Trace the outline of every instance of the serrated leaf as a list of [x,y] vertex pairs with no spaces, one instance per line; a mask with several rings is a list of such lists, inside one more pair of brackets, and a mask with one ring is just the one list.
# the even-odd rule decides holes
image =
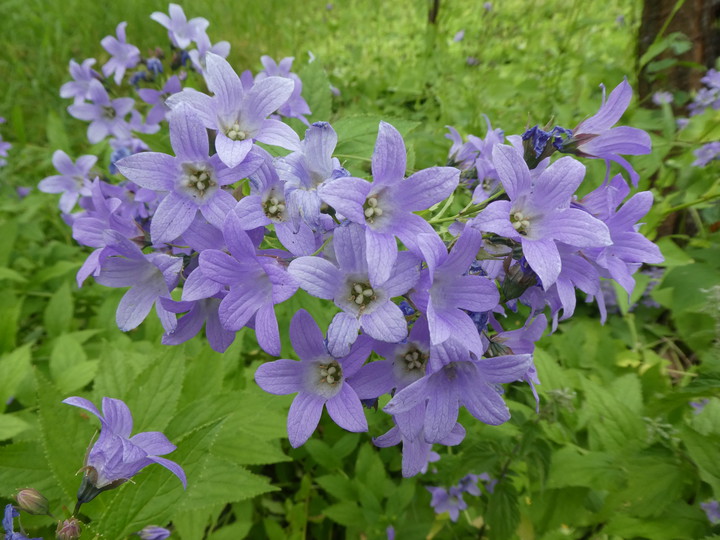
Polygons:
[[623,476],[618,467],[616,460],[612,455],[602,452],[591,452],[581,453],[577,450],[570,447],[566,447],[558,450],[553,454],[547,484],[547,488],[559,488],[573,486],[581,487],[592,486],[596,489],[609,489],[622,480]]
[[319,60],[304,65],[300,70],[298,74],[303,83],[302,96],[306,101],[310,107],[311,113],[310,117],[313,122],[322,121],[329,121],[331,112],[331,97],[330,84],[326,73]]
[[167,348],[143,371],[137,376],[129,389],[125,400],[132,412],[136,431],[163,431],[175,414],[181,392],[184,373],[185,356],[181,349],[173,347]]
[[505,481],[498,484],[489,500],[488,507],[485,517],[490,531],[490,536],[495,540],[505,540],[511,538],[515,532],[520,521],[520,515],[517,494],[514,487]]
[[188,487],[188,492],[182,503],[181,508],[196,508],[241,501],[278,489],[270,484],[269,479],[252,473],[243,467],[219,458],[214,455],[210,455],[193,485]]
[[66,498],[73,500],[80,482],[75,473],[83,466],[83,459],[97,422],[93,417],[92,421],[84,422],[79,420],[80,415],[88,418],[88,414],[74,407],[60,403],[68,396],[60,394],[58,390],[44,377],[36,371],[36,384],[38,395],[38,408],[43,445],[48,464],[59,485],[65,493]]
[[209,396],[201,400],[196,401],[181,409],[170,422],[165,430],[165,434],[170,438],[183,436],[225,418],[236,411],[240,400],[238,393],[231,393],[213,396]]
[[588,427],[591,438],[591,444],[595,443],[598,448],[620,453],[625,452],[629,453],[647,445],[645,424],[640,416],[634,413],[622,402],[613,396],[610,392],[591,381],[587,379],[583,381],[586,400],[586,409],[589,419]]
[[0,447],[0,496],[8,498],[21,488],[31,486],[46,494],[49,499],[52,491],[53,497],[60,495],[57,483],[50,470],[44,454],[42,445],[37,441],[12,444]]
[[335,504],[329,506],[324,509],[323,513],[332,520],[347,527],[365,529],[365,521],[363,513],[358,504],[346,501]]
[[334,453],[329,445],[323,440],[312,438],[305,443],[304,447],[316,463],[325,469],[332,470],[341,468],[342,464],[341,460]]
[[62,335],[57,338],[53,347],[50,359],[50,371],[54,382],[61,394],[68,395],[84,387],[91,381],[97,372],[98,360],[87,361],[87,357],[83,348],[77,340],[68,335]]
[[291,459],[280,450],[279,439],[267,439],[254,433],[252,420],[240,414],[233,414],[227,420],[222,432],[219,436],[213,449],[213,453],[218,457],[239,465],[262,465],[287,461]]
[[172,523],[181,538],[204,538],[206,529],[210,527],[214,520],[216,515],[221,511],[224,505],[220,505],[211,508],[185,509],[172,515]]
[[132,359],[138,355],[146,362],[147,355],[139,355],[120,340],[111,342],[103,342],[98,373],[94,383],[94,393],[98,402],[104,397],[118,397],[127,395],[132,384],[137,375]]
[[686,425],[682,432],[682,439],[691,457],[699,469],[701,478],[713,487],[715,499],[720,499],[720,461],[717,453],[720,446],[720,436],[716,435],[708,435],[704,436]]
[[0,357],[0,373],[3,375],[0,378],[0,412],[4,412],[10,399],[14,394],[20,384],[30,372],[30,366],[31,354],[29,345],[25,345],[4,356]]
[[108,538],[122,538],[138,530],[151,523],[167,523],[171,516],[188,496],[189,491],[196,488],[201,474],[211,459],[210,450],[221,427],[221,423],[217,422],[200,429],[181,440],[173,440],[178,449],[166,457],[182,466],[188,478],[188,492],[184,491],[178,479],[165,468],[153,465],[145,469],[134,479],[134,483],[126,483],[116,491],[115,497],[111,499],[107,510],[97,522],[97,530]]
[[358,481],[366,486],[371,486],[380,493],[385,493],[385,489],[389,482],[384,465],[375,447],[367,445],[362,445],[358,453],[355,470],[355,475]]
[[392,494],[388,495],[388,500],[386,504],[386,508],[387,514],[391,521],[398,519],[403,515],[406,508],[411,502],[415,495],[416,489],[416,482],[412,479],[403,479]]
[[44,324],[47,332],[50,337],[55,337],[60,335],[69,331],[71,325],[73,313],[73,299],[68,282],[64,282],[61,286],[52,296],[44,312]]

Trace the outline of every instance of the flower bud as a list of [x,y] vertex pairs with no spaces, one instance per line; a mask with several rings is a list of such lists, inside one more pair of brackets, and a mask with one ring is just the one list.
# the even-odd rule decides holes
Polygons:
[[164,540],[170,536],[171,532],[167,529],[158,526],[150,525],[147,526],[137,533],[139,537],[143,540]]
[[56,530],[56,536],[57,540],[76,540],[80,538],[81,532],[80,521],[73,517],[62,522],[58,522],[58,526]]
[[15,498],[20,509],[32,515],[45,515],[49,513],[49,507],[48,500],[38,491],[32,488],[27,488],[18,492]]

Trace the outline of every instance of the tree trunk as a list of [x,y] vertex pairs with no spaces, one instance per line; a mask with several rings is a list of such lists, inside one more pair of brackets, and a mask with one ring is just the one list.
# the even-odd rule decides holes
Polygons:
[[[649,73],[646,65],[639,74],[639,98],[644,99],[659,90],[679,90],[690,91],[700,86],[699,80],[703,75],[702,71],[687,63],[703,65],[707,68],[714,66],[715,60],[720,54],[720,28],[718,24],[720,17],[720,0],[686,0],[669,24],[663,35],[666,36],[674,32],[680,32],[687,36],[693,45],[691,49],[677,57],[671,50],[664,51],[655,61],[670,58],[678,58],[678,63],[658,73]],[[638,59],[646,52],[670,16],[678,0],[645,0],[643,10],[638,42]]]

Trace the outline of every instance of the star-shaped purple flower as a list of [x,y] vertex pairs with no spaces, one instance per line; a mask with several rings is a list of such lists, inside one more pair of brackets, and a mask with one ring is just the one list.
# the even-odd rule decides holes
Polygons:
[[143,152],[126,157],[116,163],[118,170],[130,180],[145,188],[168,192],[156,210],[151,223],[151,236],[154,243],[169,242],[183,234],[193,221],[198,211],[211,223],[217,227],[222,227],[225,217],[237,202],[231,193],[222,187],[238,181],[255,171],[262,162],[262,157],[254,154],[246,155],[234,169],[228,169],[216,155],[209,157],[209,143],[207,133],[197,114],[188,105],[180,104],[170,117],[170,131],[171,143],[177,157],[155,152]]
[[170,97],[167,102],[171,109],[185,102],[197,112],[206,128],[217,130],[215,144],[221,160],[229,167],[234,167],[241,163],[252,147],[255,140],[264,143],[278,146],[291,150],[299,150],[299,137],[289,126],[278,120],[266,118],[285,103],[292,93],[294,86],[292,81],[278,77],[270,77],[258,82],[246,92],[237,74],[226,60],[215,54],[207,53],[205,78],[208,87],[215,97],[211,97],[192,89],[187,89]]
[[168,37],[173,44],[180,49],[186,49],[192,41],[196,40],[198,36],[204,34],[209,25],[209,21],[203,17],[198,17],[188,20],[181,6],[170,2],[169,7],[169,16],[161,12],[152,12],[150,18],[160,24],[168,30]]
[[346,356],[338,358],[328,352],[321,330],[308,312],[301,309],[294,316],[290,325],[290,337],[293,348],[302,361],[283,359],[263,364],[256,371],[255,380],[262,389],[270,393],[280,395],[298,393],[291,406],[287,421],[288,435],[291,445],[296,448],[305,443],[317,427],[324,407],[334,422],[344,429],[353,432],[367,431],[368,427],[360,400],[346,379],[356,373],[371,351],[370,342],[364,339],[358,340]]
[[370,276],[377,281],[387,280],[398,254],[396,236],[412,251],[420,255],[416,240],[420,233],[434,233],[432,226],[413,212],[427,209],[448,197],[458,185],[460,171],[452,167],[434,167],[418,171],[405,180],[406,152],[402,136],[394,127],[381,121],[372,160],[373,182],[351,177],[342,178],[326,184],[320,191],[321,198],[336,210],[353,222],[364,225],[365,229]]
[[60,96],[63,98],[74,98],[75,103],[81,103],[86,99],[90,99],[89,90],[90,81],[100,79],[100,75],[91,66],[96,63],[96,59],[90,58],[79,64],[73,60],[70,60],[69,67],[70,74],[74,80],[63,84],[60,89]]
[[373,260],[369,265],[366,253],[365,235],[362,227],[356,224],[349,224],[335,229],[333,243],[337,266],[326,259],[312,256],[300,257],[291,262],[288,270],[308,293],[319,298],[330,299],[343,311],[335,315],[328,330],[329,350],[335,356],[347,355],[350,346],[357,338],[360,327],[371,337],[385,342],[398,342],[407,336],[407,324],[403,312],[391,299],[406,293],[418,280],[418,261],[414,255],[404,251],[396,258],[387,279],[379,280],[371,274],[371,267],[382,262]]
[[69,157],[63,150],[55,150],[52,159],[53,165],[60,174],[51,176],[44,179],[38,185],[39,190],[46,193],[62,193],[59,204],[60,210],[65,213],[70,213],[81,196],[90,196],[90,182],[88,176],[90,171],[97,161],[97,157],[92,155],[80,156],[74,165]]
[[127,43],[126,36],[126,30],[127,22],[122,22],[117,25],[116,32],[117,38],[112,36],[107,36],[101,40],[101,44],[106,51],[113,56],[102,67],[103,74],[108,77],[114,73],[114,80],[117,85],[121,84],[123,78],[126,70],[134,67],[140,62],[141,58],[139,49],[135,46]]
[[607,225],[584,211],[570,206],[572,196],[582,181],[585,173],[585,167],[570,156],[561,158],[545,169],[537,178],[533,178],[528,167],[517,150],[509,146],[497,145],[493,151],[493,158],[503,186],[510,200],[493,202],[476,218],[471,222],[472,226],[482,231],[492,232],[521,243],[524,255],[533,271],[537,274],[546,290],[556,281],[561,271],[561,259],[556,242],[560,241],[576,247],[603,247],[612,244]]
[[130,129],[124,118],[133,108],[135,101],[131,98],[118,98],[111,101],[107,92],[100,82],[93,79],[88,84],[88,92],[91,103],[79,103],[69,106],[67,110],[71,116],[81,120],[90,122],[87,132],[88,141],[93,144],[99,142],[110,134],[120,138],[130,138]]

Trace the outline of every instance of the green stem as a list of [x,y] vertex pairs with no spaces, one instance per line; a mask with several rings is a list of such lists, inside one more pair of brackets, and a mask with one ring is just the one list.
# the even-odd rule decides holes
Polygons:
[[675,212],[700,204],[720,198],[720,193],[713,194],[709,194],[692,201],[671,208],[665,211],[665,215]]

